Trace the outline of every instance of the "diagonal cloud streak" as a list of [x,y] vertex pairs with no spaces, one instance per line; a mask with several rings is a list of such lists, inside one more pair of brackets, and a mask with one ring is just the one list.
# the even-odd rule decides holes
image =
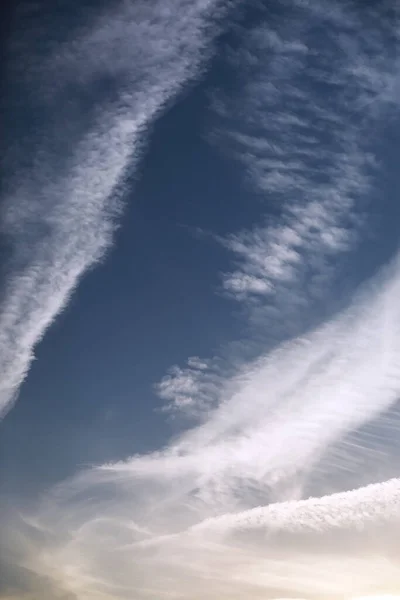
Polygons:
[[[190,79],[194,77],[204,63],[215,27],[213,23],[223,3],[212,0],[170,0],[166,2],[117,2],[75,38],[51,47],[47,56],[31,60],[31,68],[24,81],[30,96],[34,88],[34,105],[50,116],[40,124],[40,134],[28,140],[33,148],[32,166],[19,165],[12,148],[9,157],[10,172],[15,172],[7,181],[8,194],[2,199],[1,226],[10,254],[0,306],[0,368],[2,375],[0,390],[0,414],[4,415],[11,405],[34,357],[34,349],[55,317],[65,306],[78,281],[91,265],[99,260],[111,243],[116,217],[120,211],[125,177],[140,156],[144,131],[162,106]],[[108,82],[110,93],[96,94],[95,105],[86,113],[80,96],[90,95],[102,81]]]
[[[375,190],[381,185],[379,165],[384,161],[377,150],[388,120],[398,116],[397,93],[399,86],[399,13],[386,3],[359,6],[356,2],[333,3],[286,0],[281,9],[262,7],[250,27],[238,27],[236,38],[226,51],[226,60],[233,73],[231,87],[214,90],[212,99],[215,116],[211,140],[244,165],[251,184],[266,205],[266,216],[252,228],[216,238],[233,254],[238,268],[223,275],[223,289],[227,295],[243,304],[250,334],[232,354],[236,354],[234,369],[244,361],[239,354],[259,355],[283,340],[301,334],[331,312],[336,298],[334,286],[362,237],[374,224],[368,222],[368,210],[372,208],[375,215],[382,209],[382,199]],[[165,402],[164,411],[199,417],[218,401],[225,374],[231,375],[232,366],[216,359],[203,361],[207,368],[173,366],[157,387],[158,394]]]
[[[50,579],[52,586],[77,598],[129,598],[134,590],[136,598],[211,598],[334,597],[367,594],[378,589],[394,592],[400,569],[398,543],[400,528],[398,479],[348,491],[344,474],[328,461],[324,473],[316,473],[316,466],[333,445],[340,449],[350,470],[352,450],[345,437],[371,421],[380,440],[380,452],[387,453],[389,441],[379,433],[379,414],[396,404],[400,393],[400,312],[397,301],[400,291],[400,257],[355,298],[348,310],[309,335],[282,346],[231,382],[217,409],[210,413],[206,422],[186,432],[162,451],[85,471],[55,487],[37,508],[12,525],[14,533],[6,551],[17,556],[16,564],[41,578]],[[345,491],[325,496],[323,480],[330,477],[333,489]],[[312,498],[304,498],[309,480],[313,479]],[[368,463],[355,466],[368,476]]]
[[[10,511],[0,549],[24,575],[26,587],[77,600],[166,600],[302,598],[344,599],[400,593],[400,484],[398,476],[400,371],[400,253],[380,273],[355,293],[347,308],[321,325],[264,352],[255,360],[218,371],[218,361],[190,357],[187,369],[173,368],[159,386],[160,395],[180,408],[200,408],[203,420],[156,452],[85,470],[46,493],[37,506],[17,515]],[[305,279],[294,270],[289,254],[296,226],[299,271],[313,252],[323,255],[320,274],[324,277],[327,239],[334,258],[343,250],[340,240],[353,238],[353,231],[341,221],[359,222],[358,195],[363,203],[369,191],[369,174],[364,176],[365,131],[359,109],[378,129],[397,85],[397,59],[389,60],[382,41],[389,31],[397,49],[397,24],[385,3],[360,15],[355,3],[333,4],[288,1],[281,4],[293,10],[276,34],[265,25],[257,26],[258,41],[278,49],[268,76],[282,101],[280,81],[286,77],[291,96],[298,67],[290,52],[309,52],[312,28],[326,27],[327,44],[341,50],[335,82],[329,75],[328,86],[349,90],[350,98],[337,96],[331,103],[340,107],[340,114],[320,105],[302,91],[293,97],[305,104],[305,126],[291,105],[283,115],[285,124],[313,130],[311,110],[339,128],[319,140],[320,147],[340,146],[326,157],[328,184],[320,187],[309,168],[316,154],[302,155],[300,169],[287,161],[283,180],[267,155],[267,168],[254,151],[247,158],[260,178],[268,171],[267,188],[282,196],[282,222],[262,235],[246,233],[246,257],[259,250],[271,258],[261,275],[243,267],[246,302],[255,291],[245,275],[273,285],[275,308],[287,315],[287,305],[279,306],[280,293],[300,294]],[[371,452],[382,457],[384,471],[370,462]],[[308,286],[301,302],[310,309],[313,305]],[[255,84],[255,120],[260,118],[258,88]],[[322,84],[322,66],[310,65],[318,72],[314,84]],[[288,135],[295,151],[303,149],[302,142]],[[336,54],[331,50],[314,59],[328,61]],[[289,59],[284,33],[302,42],[289,42]],[[240,133],[241,150],[249,142]],[[257,140],[257,149],[265,150],[264,140]],[[356,111],[355,126],[350,122],[350,112]],[[377,80],[381,69],[384,85]],[[273,261],[277,272],[268,271]],[[243,242],[239,233],[234,242]],[[392,427],[383,428],[386,419]]]

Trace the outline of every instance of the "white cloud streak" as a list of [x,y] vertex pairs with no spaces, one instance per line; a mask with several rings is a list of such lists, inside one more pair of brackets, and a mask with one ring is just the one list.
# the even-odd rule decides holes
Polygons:
[[[397,113],[397,92],[399,88],[399,13],[385,4],[360,8],[354,3],[299,2],[288,0],[283,2],[285,18],[263,7],[254,27],[238,29],[235,43],[226,50],[227,61],[234,73],[232,87],[213,91],[213,105],[216,116],[211,139],[245,166],[251,184],[266,204],[266,218],[252,228],[217,238],[234,256],[238,268],[222,276],[224,293],[243,304],[250,334],[241,346],[250,354],[261,354],[283,340],[300,334],[315,325],[319,317],[330,312],[332,296],[336,298],[334,283],[351,251],[368,228],[368,205],[379,199],[374,188],[378,181],[378,165],[382,159],[377,150],[387,119]],[[200,415],[217,401],[227,366],[208,361],[209,369],[203,373],[191,368],[173,367],[159,385],[159,395],[166,403],[167,412]]]
[[[180,598],[197,600],[201,598],[344,597],[387,591],[395,594],[400,568],[397,549],[400,530],[398,478],[348,492],[346,475],[331,462],[325,460],[325,473],[318,474],[316,467],[335,444],[340,449],[348,469],[360,469],[368,478],[370,466],[365,462],[352,467],[352,449],[346,438],[370,421],[380,442],[380,450],[385,454],[391,442],[379,430],[379,415],[397,403],[400,391],[400,312],[397,301],[400,291],[400,257],[355,298],[348,310],[321,328],[278,349],[228,383],[217,408],[210,412],[206,421],[183,434],[162,451],[85,471],[56,487],[30,515],[24,516],[10,545],[18,558],[17,565],[51,581],[54,587],[79,599],[100,598]],[[344,491],[327,496],[323,493],[325,477],[330,478],[332,489]],[[313,478],[312,499],[304,495]],[[198,358],[189,361],[198,366]]]
[[[10,407],[33,359],[34,348],[58,313],[63,309],[83,273],[102,256],[111,243],[126,171],[139,157],[144,130],[160,108],[189,79],[196,75],[206,55],[205,50],[211,39],[212,19],[220,3],[210,0],[170,0],[166,2],[119,2],[103,14],[75,38],[52,47],[48,55],[37,60],[30,58],[31,68],[26,78],[29,94],[34,90],[36,104],[50,116],[41,126],[40,134],[29,141],[34,149],[33,167],[27,168],[9,160],[10,170],[16,170],[7,180],[8,196],[2,199],[1,228],[11,251],[0,307],[0,413],[4,414]],[[91,114],[85,114],[80,104],[79,93],[90,95],[96,85],[105,79],[112,92],[97,93]],[[64,152],[57,144],[65,144]]]
[[[173,598],[185,600],[293,598],[349,598],[399,593],[400,483],[396,477],[382,483],[369,464],[369,446],[361,444],[367,426],[376,439],[374,448],[396,468],[400,451],[398,429],[382,432],[383,417],[396,410],[400,393],[400,255],[356,295],[347,309],[321,326],[274,349],[224,379],[223,374],[212,371],[215,362],[191,357],[186,369],[174,368],[159,385],[160,395],[173,404],[207,409],[200,424],[186,431],[160,451],[87,470],[58,485],[45,496],[39,506],[6,520],[11,533],[4,536],[3,551],[15,558],[15,564],[66,597],[78,600],[161,600]],[[314,222],[322,211],[316,248],[324,252],[325,237],[336,253],[342,249],[335,229],[340,221],[314,198],[310,203],[292,203],[284,213],[285,247],[280,236],[274,257],[286,261],[294,230],[285,219],[297,214],[300,224],[307,218]],[[339,87],[357,72],[357,89],[362,91],[350,97],[350,104],[372,102],[378,114],[382,95],[376,93],[376,76],[361,51],[356,60],[354,51],[344,55],[352,59],[337,71]],[[355,17],[332,6],[328,13],[301,2],[312,18],[327,21],[335,39],[341,26],[341,45],[365,43],[375,51],[379,38],[360,28],[360,40],[353,36]],[[334,210],[338,197],[340,214],[353,210],[353,189],[335,154],[331,181]],[[297,64],[283,54],[275,66],[276,73],[296,70]],[[297,180],[313,195],[312,179],[305,172]],[[354,175],[357,194],[367,190],[359,171]],[[282,33],[266,36],[274,48],[282,46]],[[359,164],[361,147],[357,146],[356,161],[350,151],[343,164]],[[306,234],[297,232],[305,249],[311,248]],[[368,481],[374,484],[355,489],[351,481]],[[251,288],[269,280],[256,274]],[[282,190],[282,179],[274,178],[276,191]],[[351,149],[357,133],[350,126]],[[257,237],[262,249],[271,240]],[[300,35],[309,23],[301,20]],[[328,135],[327,146],[335,143]]]

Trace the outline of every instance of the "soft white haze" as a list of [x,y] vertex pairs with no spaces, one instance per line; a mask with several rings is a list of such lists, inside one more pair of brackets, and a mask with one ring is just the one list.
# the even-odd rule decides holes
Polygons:
[[[397,300],[400,293],[400,268],[397,260],[380,279],[363,292],[344,314],[309,335],[280,348],[230,382],[229,394],[222,394],[220,406],[201,425],[185,433],[163,451],[83,472],[53,490],[33,517],[22,518],[16,553],[22,553],[21,565],[53,581],[56,587],[82,598],[131,598],[133,589],[135,598],[223,598],[308,597],[316,594],[334,598],[366,593],[376,589],[395,590],[399,579],[400,483],[397,479],[319,498],[325,473],[314,469],[334,442],[351,464],[351,447],[344,434],[354,431],[396,402],[400,391],[400,312]],[[343,489],[346,474],[339,464],[326,464],[332,491]],[[26,554],[28,541],[33,533],[45,542]],[[304,500],[307,488],[314,498]]]

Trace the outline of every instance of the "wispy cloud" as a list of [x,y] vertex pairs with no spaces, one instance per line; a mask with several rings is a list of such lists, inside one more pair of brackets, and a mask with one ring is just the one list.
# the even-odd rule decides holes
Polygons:
[[[387,460],[400,454],[397,428],[389,434],[381,428],[383,415],[395,411],[400,392],[400,255],[354,297],[348,308],[325,323],[261,355],[254,361],[219,367],[218,361],[190,357],[186,369],[174,367],[159,385],[159,392],[170,406],[202,413],[202,423],[184,432],[159,451],[87,470],[53,488],[36,507],[6,519],[10,534],[2,537],[3,552],[14,557],[16,565],[75,600],[147,599],[232,600],[279,598],[344,598],[398,592],[400,561],[399,479],[379,482],[379,472],[370,473],[369,446],[361,444],[367,426],[377,449]],[[369,173],[364,173],[366,153],[364,119],[377,123],[392,94],[386,84],[381,88],[371,63],[373,56],[395,88],[395,61],[389,60],[382,39],[390,28],[384,13],[369,13],[361,18],[348,5],[346,12],[334,5],[287,2],[293,12],[276,31],[258,27],[253,36],[273,49],[268,81],[277,81],[271,92],[281,99],[275,106],[274,121],[279,123],[281,113],[296,156],[283,158],[288,171],[283,179],[274,172],[266,187],[282,198],[281,215],[272,228],[259,228],[232,236],[228,242],[247,264],[260,264],[260,269],[239,268],[237,278],[244,277],[241,292],[247,300],[256,293],[268,299],[272,289],[279,309],[278,289],[300,293],[309,268],[301,266],[314,253],[336,256],[353,242],[352,229],[341,222],[359,215],[355,203],[369,193]],[[255,147],[264,153],[267,136],[253,144],[249,159],[260,180],[271,173],[273,157],[288,152],[281,121],[277,131],[276,150],[266,155],[267,166],[260,163]],[[329,74],[326,84],[332,92],[332,108],[311,97],[311,87],[323,86],[323,72]],[[260,118],[263,97],[257,84],[247,95],[256,99],[251,113],[262,128],[267,126]],[[321,183],[312,167],[318,155],[313,145],[320,147],[327,180]],[[312,82],[303,83],[297,69],[309,56]],[[310,51],[313,35],[320,36],[321,57]],[[261,66],[251,51],[246,55],[258,78]],[[296,99],[282,114],[277,104]],[[233,137],[243,150],[244,139],[236,133]],[[323,118],[320,132],[311,117]],[[352,481],[371,483],[356,490]],[[308,302],[310,286],[305,286],[304,302]],[[369,113],[356,112],[369,103]],[[332,82],[332,60],[337,74]],[[316,25],[327,27],[324,36]],[[324,41],[332,47],[324,54]],[[248,69],[244,83],[253,76]],[[325,265],[319,276],[326,277]]]
[[[27,149],[32,148],[32,166],[22,165],[14,148],[10,148],[10,175],[7,181],[8,195],[2,199],[1,228],[9,247],[11,256],[5,278],[0,308],[0,414],[9,409],[31,364],[34,348],[52,321],[63,308],[83,273],[102,256],[111,243],[124,186],[124,176],[139,157],[144,130],[160,108],[189,79],[196,75],[206,56],[205,50],[213,34],[210,25],[220,3],[209,0],[171,0],[167,2],[117,3],[68,41],[51,46],[47,56],[30,57],[28,74],[21,78],[33,112],[45,115],[37,133],[28,138]],[[15,30],[16,43],[24,35]]]
[[258,326],[261,318],[281,316],[281,329],[292,320],[301,321],[310,302],[327,298],[340,258],[354,248],[364,221],[375,173],[374,143],[379,136],[382,119],[396,103],[399,84],[398,69],[398,21],[394,9],[390,13],[386,5],[357,7],[355,3],[298,2],[294,0],[283,3],[286,18],[277,17],[276,12],[265,7],[253,28],[242,31],[239,27],[234,47],[227,50],[227,60],[233,71],[233,83],[228,93],[216,89],[213,99],[216,116],[212,139],[245,166],[249,182],[266,204],[265,224],[257,223],[253,229],[232,234],[222,242],[237,256],[237,269],[224,275],[223,286],[229,295],[249,305]]
[[[352,465],[352,449],[346,437],[370,421],[384,453],[393,442],[382,436],[379,426],[379,415],[397,402],[400,391],[400,313],[397,300],[400,292],[400,258],[355,298],[348,310],[312,333],[275,350],[228,383],[218,405],[201,425],[189,430],[159,452],[88,470],[56,487],[30,515],[23,517],[20,526],[13,522],[13,531],[20,531],[19,536],[11,536],[9,544],[18,546],[19,565],[50,581],[61,590],[82,598],[129,598],[134,590],[136,598],[238,598],[348,596],[396,589],[400,566],[396,551],[400,526],[398,508],[400,485],[398,479],[346,492],[346,475],[331,462],[325,461],[325,473],[318,474],[317,466],[334,445],[341,451],[348,468],[362,471],[367,478],[370,470],[366,461]],[[324,477],[330,477],[332,489],[345,491],[324,496]],[[311,478],[313,499],[303,498]],[[190,361],[192,365],[201,366],[197,358]]]
[[[336,297],[334,283],[350,253],[373,223],[368,223],[368,208],[379,196],[374,188],[379,184],[379,165],[382,159],[377,150],[387,120],[397,113],[397,92],[399,88],[399,14],[385,5],[358,8],[355,3],[307,3],[288,0],[282,4],[285,18],[262,6],[253,27],[238,27],[232,45],[226,49],[225,63],[232,78],[231,85],[213,91],[212,102],[214,111],[212,140],[244,166],[250,184],[266,206],[265,217],[252,228],[216,238],[234,257],[237,268],[222,275],[222,288],[227,295],[245,306],[244,319],[250,332],[238,353],[263,354],[269,348],[314,326],[322,314],[329,314],[331,297]],[[236,347],[222,367],[214,361],[207,361],[210,370],[201,373],[190,368],[173,367],[157,389],[166,403],[166,410],[195,414],[215,404],[226,374],[231,375],[227,362],[235,355],[235,369],[241,363]]]
[[221,375],[221,370],[216,359],[210,360],[203,360],[198,357],[190,357],[187,362],[187,367],[183,368],[176,366],[171,367],[169,371],[155,387],[156,391],[159,396],[165,403],[162,408],[163,411],[173,413],[177,411],[191,417],[199,417],[211,408],[218,397],[220,391]]

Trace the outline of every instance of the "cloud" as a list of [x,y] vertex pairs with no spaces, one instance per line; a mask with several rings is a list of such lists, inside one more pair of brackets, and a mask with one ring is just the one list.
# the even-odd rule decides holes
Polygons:
[[[38,507],[8,521],[13,534],[5,537],[20,567],[51,581],[56,590],[79,598],[153,598],[213,598],[346,597],[396,591],[400,569],[398,546],[400,524],[398,509],[400,486],[398,478],[358,489],[348,488],[347,475],[332,459],[331,448],[341,452],[348,471],[357,479],[360,470],[367,479],[371,474],[367,460],[352,464],[353,450],[349,442],[368,423],[379,442],[380,451],[388,457],[391,444],[400,452],[398,438],[388,439],[380,428],[381,414],[396,406],[400,391],[400,313],[397,300],[400,292],[400,256],[358,295],[346,311],[309,334],[280,347],[236,375],[222,391],[218,406],[210,411],[201,424],[185,432],[160,451],[81,472],[47,493]],[[332,494],[324,494],[326,477],[330,480]],[[358,448],[362,458],[368,459],[368,449]],[[312,498],[306,496],[312,480]]]
[[258,328],[262,320],[280,319],[277,328],[292,330],[288,324],[294,321],[297,328],[312,304],[329,298],[340,260],[354,248],[365,225],[366,213],[376,180],[377,164],[374,152],[385,118],[397,108],[399,77],[398,44],[398,16],[395,9],[390,18],[386,4],[362,7],[353,2],[300,2],[295,0],[283,2],[286,18],[279,18],[269,7],[261,8],[254,26],[237,30],[236,38],[226,52],[226,60],[231,69],[232,85],[213,92],[214,129],[210,137],[223,151],[235,157],[245,168],[248,180],[266,206],[264,222],[220,240],[237,258],[237,268],[222,277],[226,294],[247,305]]
[[284,3],[285,18],[261,7],[253,26],[238,26],[232,44],[225,49],[224,65],[233,82],[213,91],[212,104],[214,111],[212,141],[243,165],[251,185],[266,205],[266,215],[251,228],[215,238],[232,253],[237,268],[222,275],[223,292],[246,307],[242,318],[249,332],[240,343],[224,349],[225,362],[207,361],[209,369],[202,372],[174,365],[158,387],[159,396],[166,402],[165,410],[190,415],[200,415],[215,403],[226,378],[246,360],[239,355],[261,355],[275,345],[312,327],[333,309],[339,296],[334,286],[346,265],[346,276],[349,281],[349,256],[368,229],[368,209],[375,198],[374,212],[378,212],[376,188],[379,184],[380,142],[388,119],[398,114],[397,93],[399,86],[399,21],[397,11],[388,12],[386,4],[361,8],[355,3],[313,3],[288,0]]
[[211,408],[218,397],[221,379],[221,369],[219,368],[217,359],[211,360],[203,360],[198,357],[190,357],[187,362],[187,366],[183,369],[177,366],[170,367],[169,371],[155,387],[157,394],[165,403],[162,408],[162,411],[172,413],[177,411],[191,417],[198,417]]
[[[37,505],[7,515],[0,547],[5,556],[11,556],[23,579],[47,582],[52,592],[79,600],[166,600],[302,598],[335,599],[398,593],[400,576],[400,521],[398,511],[400,488],[397,469],[399,452],[398,419],[400,384],[400,254],[354,296],[347,308],[321,325],[260,354],[257,359],[230,364],[191,356],[185,368],[173,367],[157,387],[170,408],[188,407],[202,419],[158,451],[82,471],[45,493]],[[282,214],[272,229],[259,228],[229,237],[235,252],[253,264],[266,251],[268,276],[247,270],[242,292],[266,296],[264,285],[277,289],[277,282],[283,281],[282,290],[300,294],[302,278],[296,274],[303,261],[295,262],[292,246],[300,243],[302,255],[310,251],[326,254],[325,247],[336,257],[352,236],[350,228],[341,226],[342,215],[358,215],[353,194],[367,195],[369,187],[362,174],[364,155],[361,115],[353,110],[370,103],[369,116],[377,123],[391,96],[368,61],[381,59],[378,51],[387,22],[370,12],[368,25],[353,12],[345,13],[337,5],[289,3],[290,8],[307,11],[309,18],[282,20],[282,30],[270,32],[258,27],[259,43],[266,43],[281,58],[272,62],[270,79],[295,78],[299,64],[291,56],[310,51],[309,24],[327,23],[335,51],[320,56],[339,61],[335,83],[330,78],[326,85],[348,90],[350,98],[342,103],[339,124],[325,106],[318,108],[334,131],[325,131],[326,139],[321,148],[344,143],[345,160],[341,162],[335,153],[322,157],[328,166],[330,204],[322,197],[318,182],[309,175],[315,152],[299,157],[304,168],[294,178],[295,163],[284,159],[290,173],[267,181],[282,198]],[[307,100],[302,118],[289,105],[290,126],[313,128],[309,111],[316,109],[303,89],[296,102]],[[383,52],[382,77],[395,66]],[[293,181],[304,196],[301,201],[291,200]],[[249,158],[259,176],[264,172],[255,153]],[[342,118],[352,109],[357,127]],[[257,138],[256,148],[264,152],[265,140]],[[320,73],[312,85],[324,85]],[[301,300],[310,309],[308,291]],[[270,91],[282,95],[282,84]],[[252,53],[247,53],[250,67],[254,62]],[[390,480],[379,479],[393,470]],[[337,132],[347,122],[349,131]],[[280,161],[280,146],[273,151]],[[258,123],[257,101],[253,113]],[[369,53],[358,45],[367,44]]]
[[358,489],[319,498],[310,498],[306,500],[290,501],[252,509],[238,514],[226,515],[205,521],[196,527],[195,531],[201,531],[210,529],[213,533],[221,531],[225,533],[232,530],[241,532],[254,529],[263,529],[273,532],[278,532],[283,530],[295,533],[312,532],[323,533],[327,531],[353,528],[357,530],[363,530],[370,522],[398,520],[398,504],[400,497],[400,479],[394,479],[383,483],[374,484]]
[[[2,199],[1,228],[10,256],[6,269],[0,308],[0,368],[2,375],[0,390],[0,411],[3,415],[11,406],[34,358],[34,348],[58,313],[64,308],[77,283],[88,268],[99,260],[110,245],[124,190],[124,178],[140,157],[144,133],[149,123],[166,102],[189,79],[195,77],[204,62],[213,33],[212,23],[221,4],[210,0],[170,0],[166,2],[119,2],[103,12],[71,39],[50,44],[46,56],[31,56],[28,73],[17,77],[28,103],[24,111],[45,115],[38,126],[39,133],[22,134],[18,152],[12,145],[6,163],[9,169],[5,187],[9,193]],[[25,42],[22,32],[15,30],[16,46]],[[28,157],[24,165],[20,158],[25,148]],[[16,78],[21,69],[16,60]],[[26,52],[33,54],[28,42]]]

